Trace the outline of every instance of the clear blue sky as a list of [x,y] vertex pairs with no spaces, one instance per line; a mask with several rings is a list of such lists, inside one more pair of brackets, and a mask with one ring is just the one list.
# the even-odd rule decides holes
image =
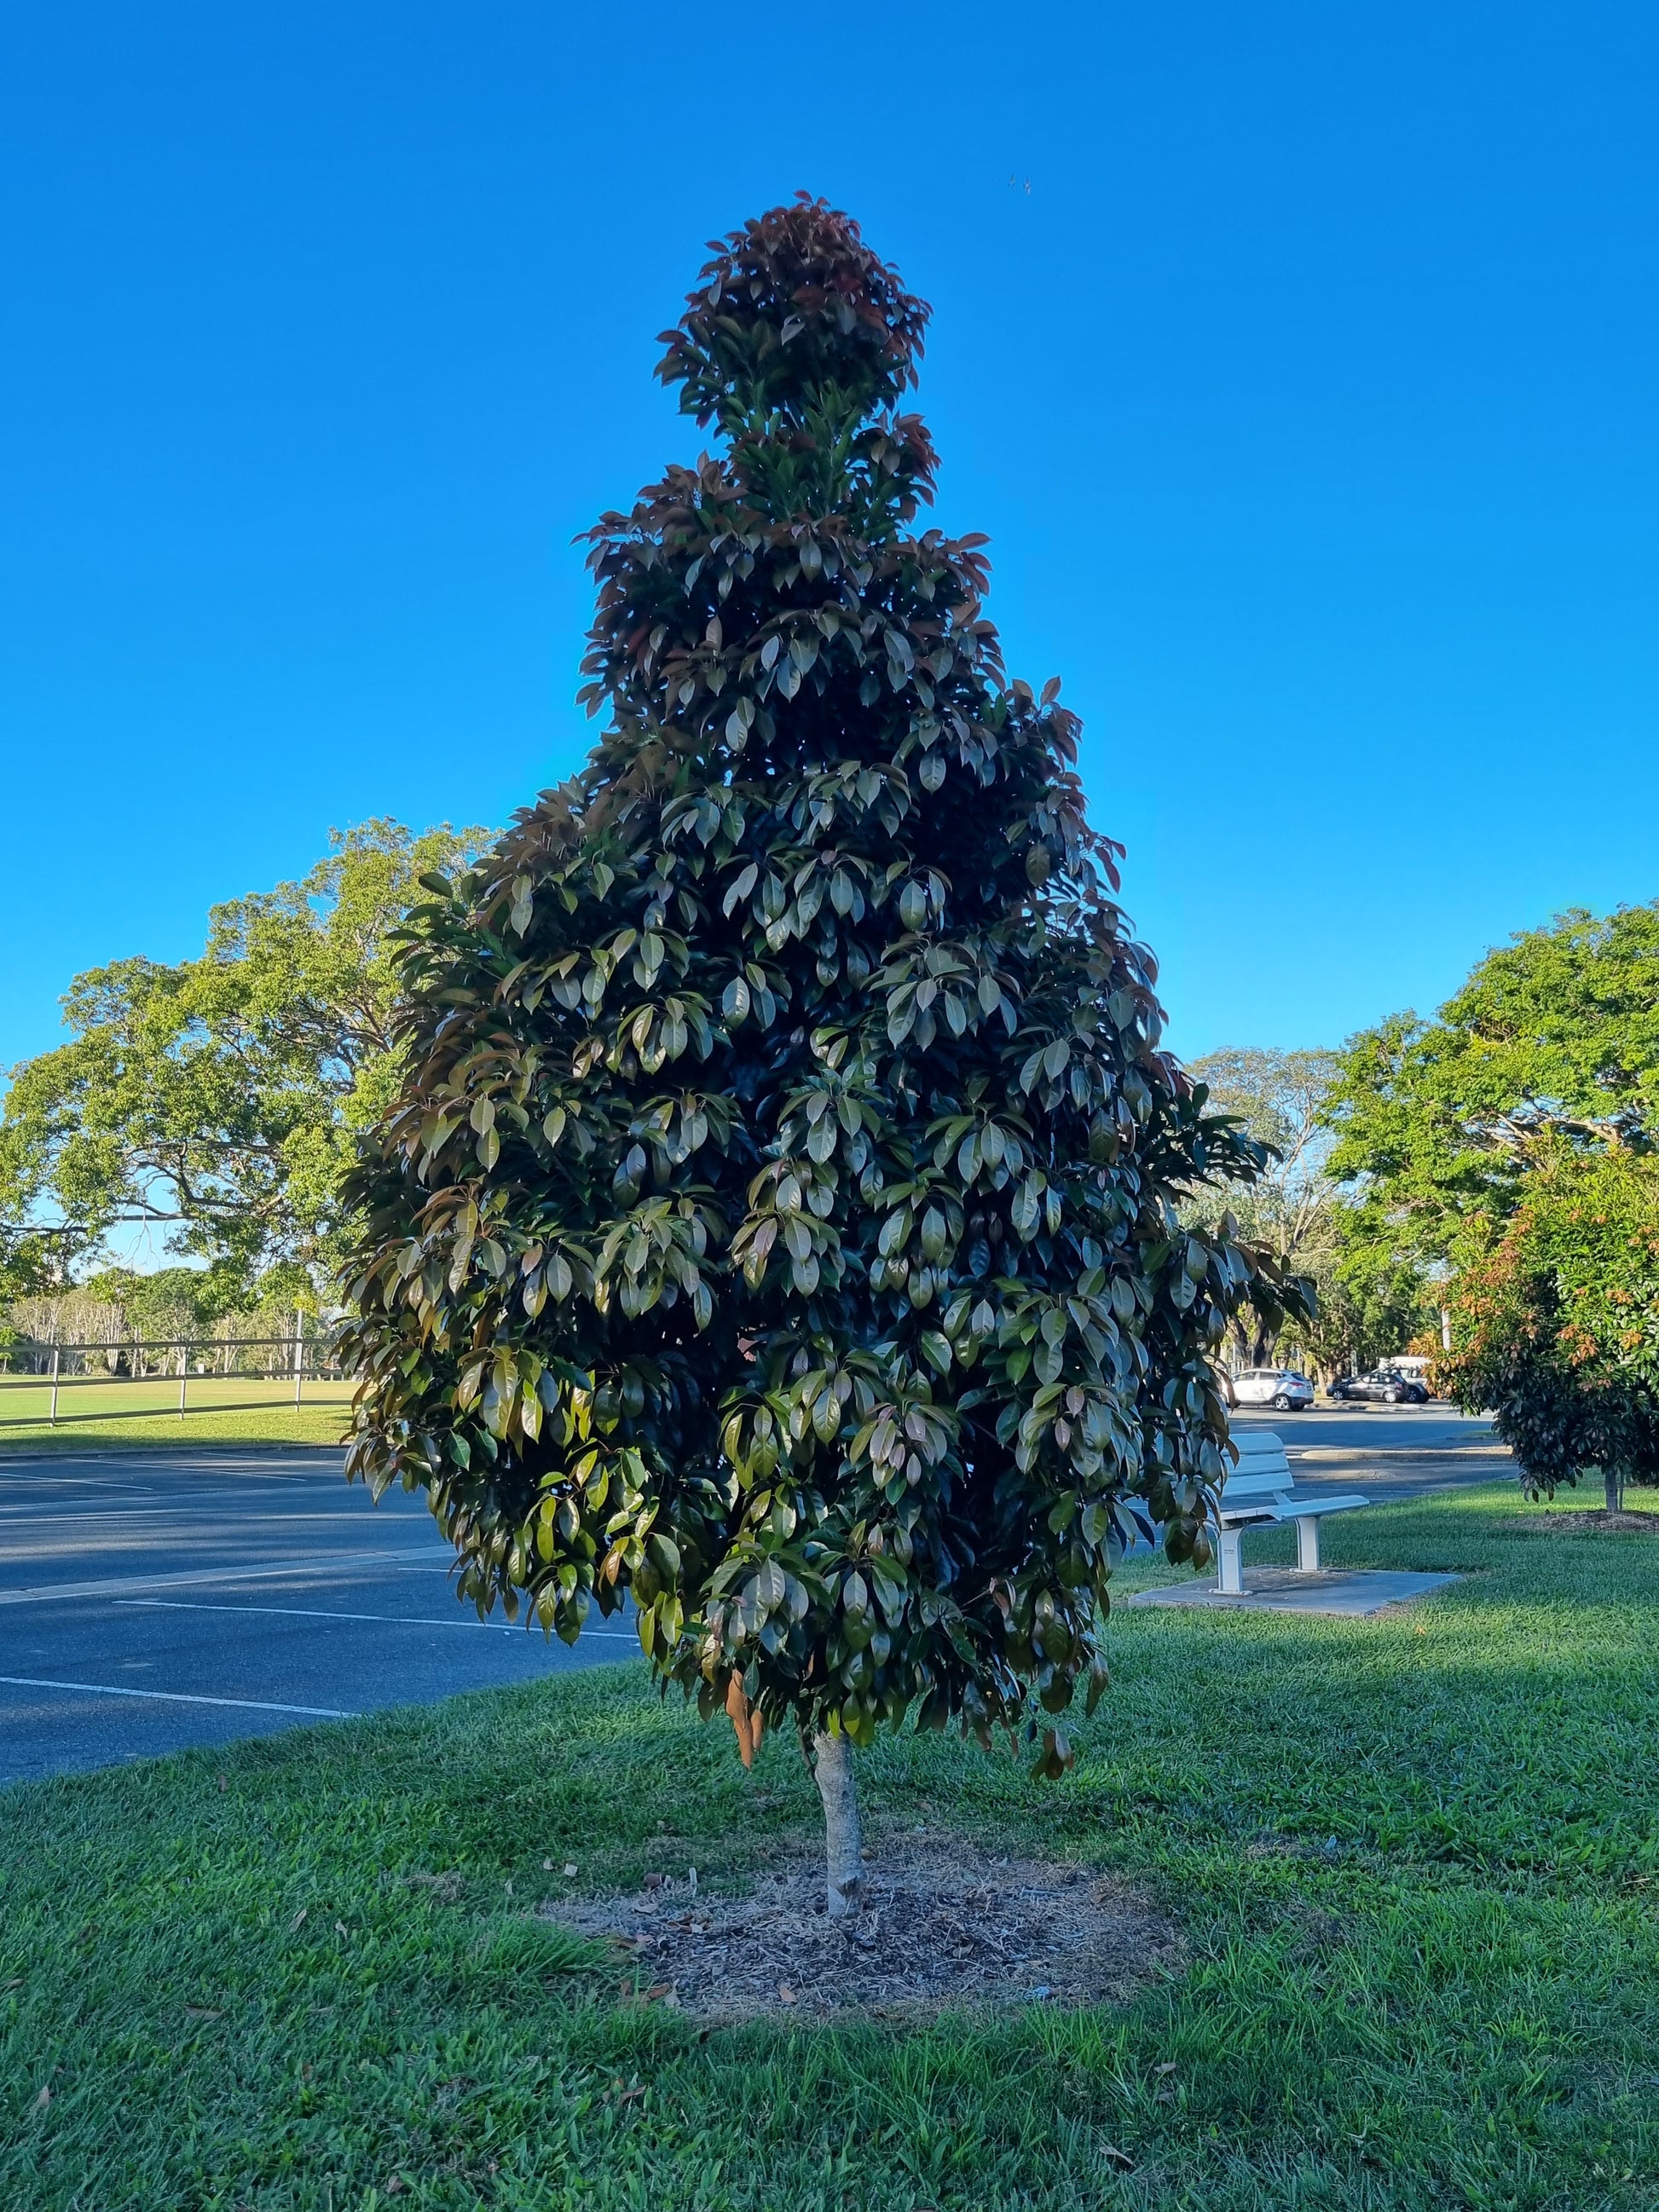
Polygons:
[[1178,1047],[1330,1042],[1404,1004],[1435,1005],[1487,945],[1558,909],[1659,896],[1659,15],[1651,5],[963,5],[834,9],[288,0],[280,8],[70,4],[10,11],[0,56],[0,1061],[47,1047],[72,972],[134,951],[173,959],[199,948],[208,903],[304,870],[336,825],[374,814],[495,822],[572,768],[588,740],[572,702],[589,593],[574,533],[697,441],[649,374],[708,236],[805,184],[847,206],[937,311],[921,399],[944,454],[940,520],[992,534],[997,616],[1017,672],[1060,675],[1088,727],[1084,765],[1094,820],[1127,842],[1126,901],[1160,958]]

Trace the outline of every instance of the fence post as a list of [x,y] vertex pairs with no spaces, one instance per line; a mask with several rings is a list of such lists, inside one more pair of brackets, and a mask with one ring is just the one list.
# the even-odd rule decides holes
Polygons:
[[296,1410],[301,1407],[303,1375],[303,1311],[296,1306],[294,1347],[294,1368],[295,1404]]
[[56,1425],[58,1416],[59,1369],[61,1347],[54,1343],[52,1376],[50,1425]]
[[182,1420],[185,1416],[188,1373],[188,1347],[181,1345],[179,1348],[180,1365],[179,1381],[179,1416]]

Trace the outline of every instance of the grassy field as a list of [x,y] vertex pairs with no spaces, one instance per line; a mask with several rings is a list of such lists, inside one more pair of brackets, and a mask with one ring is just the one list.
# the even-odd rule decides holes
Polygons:
[[127,1382],[65,1380],[59,1386],[58,1425],[49,1425],[50,1384],[36,1377],[0,1376],[0,1450],[100,1448],[109,1443],[163,1446],[237,1443],[334,1443],[339,1440],[351,1395],[350,1383],[323,1380],[305,1382],[301,1406],[295,1407],[293,1381],[191,1376],[188,1380],[185,1413],[178,1414],[178,1377]]
[[545,1895],[635,1885],[653,1867],[722,1885],[815,1837],[811,1790],[793,1745],[772,1740],[745,1776],[729,1739],[651,1696],[637,1665],[15,1792],[0,1822],[0,2203],[20,2209],[511,2212],[1073,2212],[1080,2206],[1166,2212],[1393,2212],[1393,2208],[1629,2208],[1659,2203],[1659,1848],[1658,1540],[1538,1533],[1548,1515],[1493,1488],[1352,1516],[1328,1532],[1335,1562],[1461,1570],[1467,1578],[1424,1606],[1368,1623],[1128,1609],[1111,1623],[1115,1679],[1063,1784],[1034,1785],[1017,1760],[933,1738],[888,1743],[862,1761],[871,1826],[890,1852],[918,1821],[1132,1876],[1185,1925],[1191,1964],[1126,2009],[943,2019],[930,2026],[703,2031],[662,2007],[619,2003],[617,1975],[527,1913]]

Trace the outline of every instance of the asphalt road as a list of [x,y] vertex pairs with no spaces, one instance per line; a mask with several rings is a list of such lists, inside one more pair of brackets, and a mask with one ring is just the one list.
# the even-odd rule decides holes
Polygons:
[[1455,1486],[1513,1477],[1513,1463],[1506,1448],[1494,1439],[1487,1419],[1464,1416],[1448,1407],[1432,1403],[1419,1407],[1347,1405],[1317,1407],[1301,1413],[1240,1409],[1232,1424],[1240,1431],[1269,1430],[1282,1437],[1297,1489],[1316,1493],[1322,1487],[1360,1488],[1380,1504]]
[[[535,1631],[483,1623],[456,1601],[448,1581],[452,1559],[420,1499],[397,1492],[378,1505],[342,1480],[337,1453],[157,1452],[0,1457],[0,1782],[102,1765],[543,1675],[633,1656],[638,1644],[625,1625],[595,1625],[573,1650]],[[1361,1487],[1379,1503],[1504,1475],[1510,1462],[1485,1424],[1431,1407],[1241,1414],[1237,1425],[1281,1434],[1300,1489]]]
[[0,1783],[112,1764],[483,1687],[514,1683],[637,1654],[633,1631],[617,1623],[592,1627],[574,1650],[534,1630],[482,1623],[456,1600],[447,1578],[453,1559],[419,1498],[392,1492],[376,1508],[360,1486],[345,1485],[336,1452],[159,1452],[0,1457]]

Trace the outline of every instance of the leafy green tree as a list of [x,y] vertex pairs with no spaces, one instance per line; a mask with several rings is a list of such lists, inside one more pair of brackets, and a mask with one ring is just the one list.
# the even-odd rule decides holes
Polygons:
[[1344,1242],[1420,1262],[1460,1260],[1486,1249],[1488,1230],[1513,1212],[1535,1163],[1558,1141],[1582,1149],[1650,1139],[1659,1127],[1659,901],[1599,918],[1575,910],[1487,955],[1432,1023],[1403,1013],[1356,1037],[1346,1048],[1328,1112],[1336,1137],[1328,1172],[1355,1193]]
[[[1248,1135],[1266,1151],[1268,1164],[1255,1179],[1194,1201],[1188,1209],[1194,1218],[1213,1224],[1224,1205],[1230,1209],[1246,1243],[1271,1252],[1282,1267],[1308,1277],[1325,1291],[1324,1277],[1333,1277],[1339,1196],[1324,1168],[1332,1139],[1322,1117],[1337,1071],[1338,1055],[1329,1051],[1230,1047],[1194,1062],[1190,1074],[1206,1089],[1208,1105],[1239,1120]],[[1265,1315],[1247,1304],[1234,1315],[1231,1332],[1246,1365],[1261,1366],[1273,1353],[1276,1310],[1270,1304]],[[1291,1322],[1286,1334],[1296,1345],[1313,1346],[1317,1325],[1312,1316]]]
[[381,1113],[400,1079],[390,1024],[397,978],[388,941],[421,872],[460,861],[484,843],[486,832],[437,830],[416,836],[392,821],[374,821],[334,837],[332,852],[301,880],[215,908],[204,957],[172,966],[135,957],[76,977],[64,1004],[72,1041],[15,1069],[0,1127],[0,1219],[8,1224],[13,1295],[46,1288],[94,1256],[112,1228],[140,1223],[166,1229],[173,1250],[210,1263],[209,1302],[238,1303],[273,1265],[304,1273],[330,1266],[337,1234],[339,1178],[350,1153],[352,1131]]
[[349,1471],[426,1491],[481,1614],[498,1599],[569,1638],[631,1596],[641,1644],[659,1674],[732,1717],[745,1758],[767,1723],[793,1721],[813,1756],[827,1819],[831,1911],[856,1901],[860,1863],[850,1747],[899,1723],[1030,1730],[1049,1774],[1070,1757],[1060,1720],[1079,1683],[1103,1684],[1097,1628],[1113,1559],[1149,1516],[1176,1559],[1204,1557],[1206,1501],[1222,1477],[1227,1420],[1207,1364],[1238,1297],[1278,1279],[1221,1231],[1183,1232],[1176,1203],[1207,1178],[1246,1177],[1261,1158],[1161,1051],[1152,964],[1114,903],[1116,849],[1087,827],[1074,763],[1078,723],[1056,699],[1003,676],[978,540],[911,528],[936,465],[923,423],[902,411],[927,313],[841,213],[804,198],[732,233],[702,273],[659,371],[721,448],[668,474],[591,534],[599,595],[584,696],[611,720],[584,773],[523,814],[495,850],[417,911],[404,969],[409,1084],[366,1146],[349,1194],[366,1227],[350,1270],[347,1352],[362,1380]]
[[0,1220],[0,1310],[18,1299],[38,1295],[67,1281],[78,1254],[71,1241],[45,1222]]
[[1208,1104],[1237,1118],[1248,1134],[1267,1151],[1268,1165],[1255,1180],[1188,1200],[1182,1218],[1213,1225],[1229,1211],[1243,1239],[1306,1279],[1313,1293],[1310,1307],[1280,1321],[1272,1301],[1261,1313],[1249,1300],[1234,1314],[1229,1334],[1245,1365],[1261,1366],[1273,1359],[1300,1363],[1326,1375],[1369,1367],[1402,1347],[1424,1322],[1431,1292],[1419,1263],[1381,1249],[1366,1237],[1347,1238],[1352,1206],[1328,1172],[1333,1136],[1326,1118],[1343,1056],[1330,1051],[1231,1048],[1194,1061],[1190,1073],[1206,1088]]
[[1304,1255],[1300,1264],[1312,1279],[1316,1307],[1311,1320],[1293,1322],[1287,1334],[1321,1373],[1363,1372],[1407,1348],[1414,1338],[1437,1322],[1441,1291],[1419,1265],[1364,1241],[1346,1242],[1346,1208],[1334,1217],[1335,1242]]
[[204,1270],[177,1266],[143,1273],[121,1268],[103,1269],[89,1277],[84,1286],[89,1297],[105,1300],[118,1312],[126,1330],[143,1341],[161,1342],[198,1337],[210,1331],[222,1310],[224,1286]]
[[1599,1468],[1609,1510],[1619,1505],[1626,1480],[1659,1480],[1659,1161],[1621,1146],[1584,1155],[1558,1141],[1537,1164],[1515,1212],[1484,1255],[1466,1266],[1450,1297],[1454,1350],[1437,1368],[1440,1386],[1469,1411],[1493,1410],[1497,1431],[1512,1449],[1528,1488],[1547,1494]]

